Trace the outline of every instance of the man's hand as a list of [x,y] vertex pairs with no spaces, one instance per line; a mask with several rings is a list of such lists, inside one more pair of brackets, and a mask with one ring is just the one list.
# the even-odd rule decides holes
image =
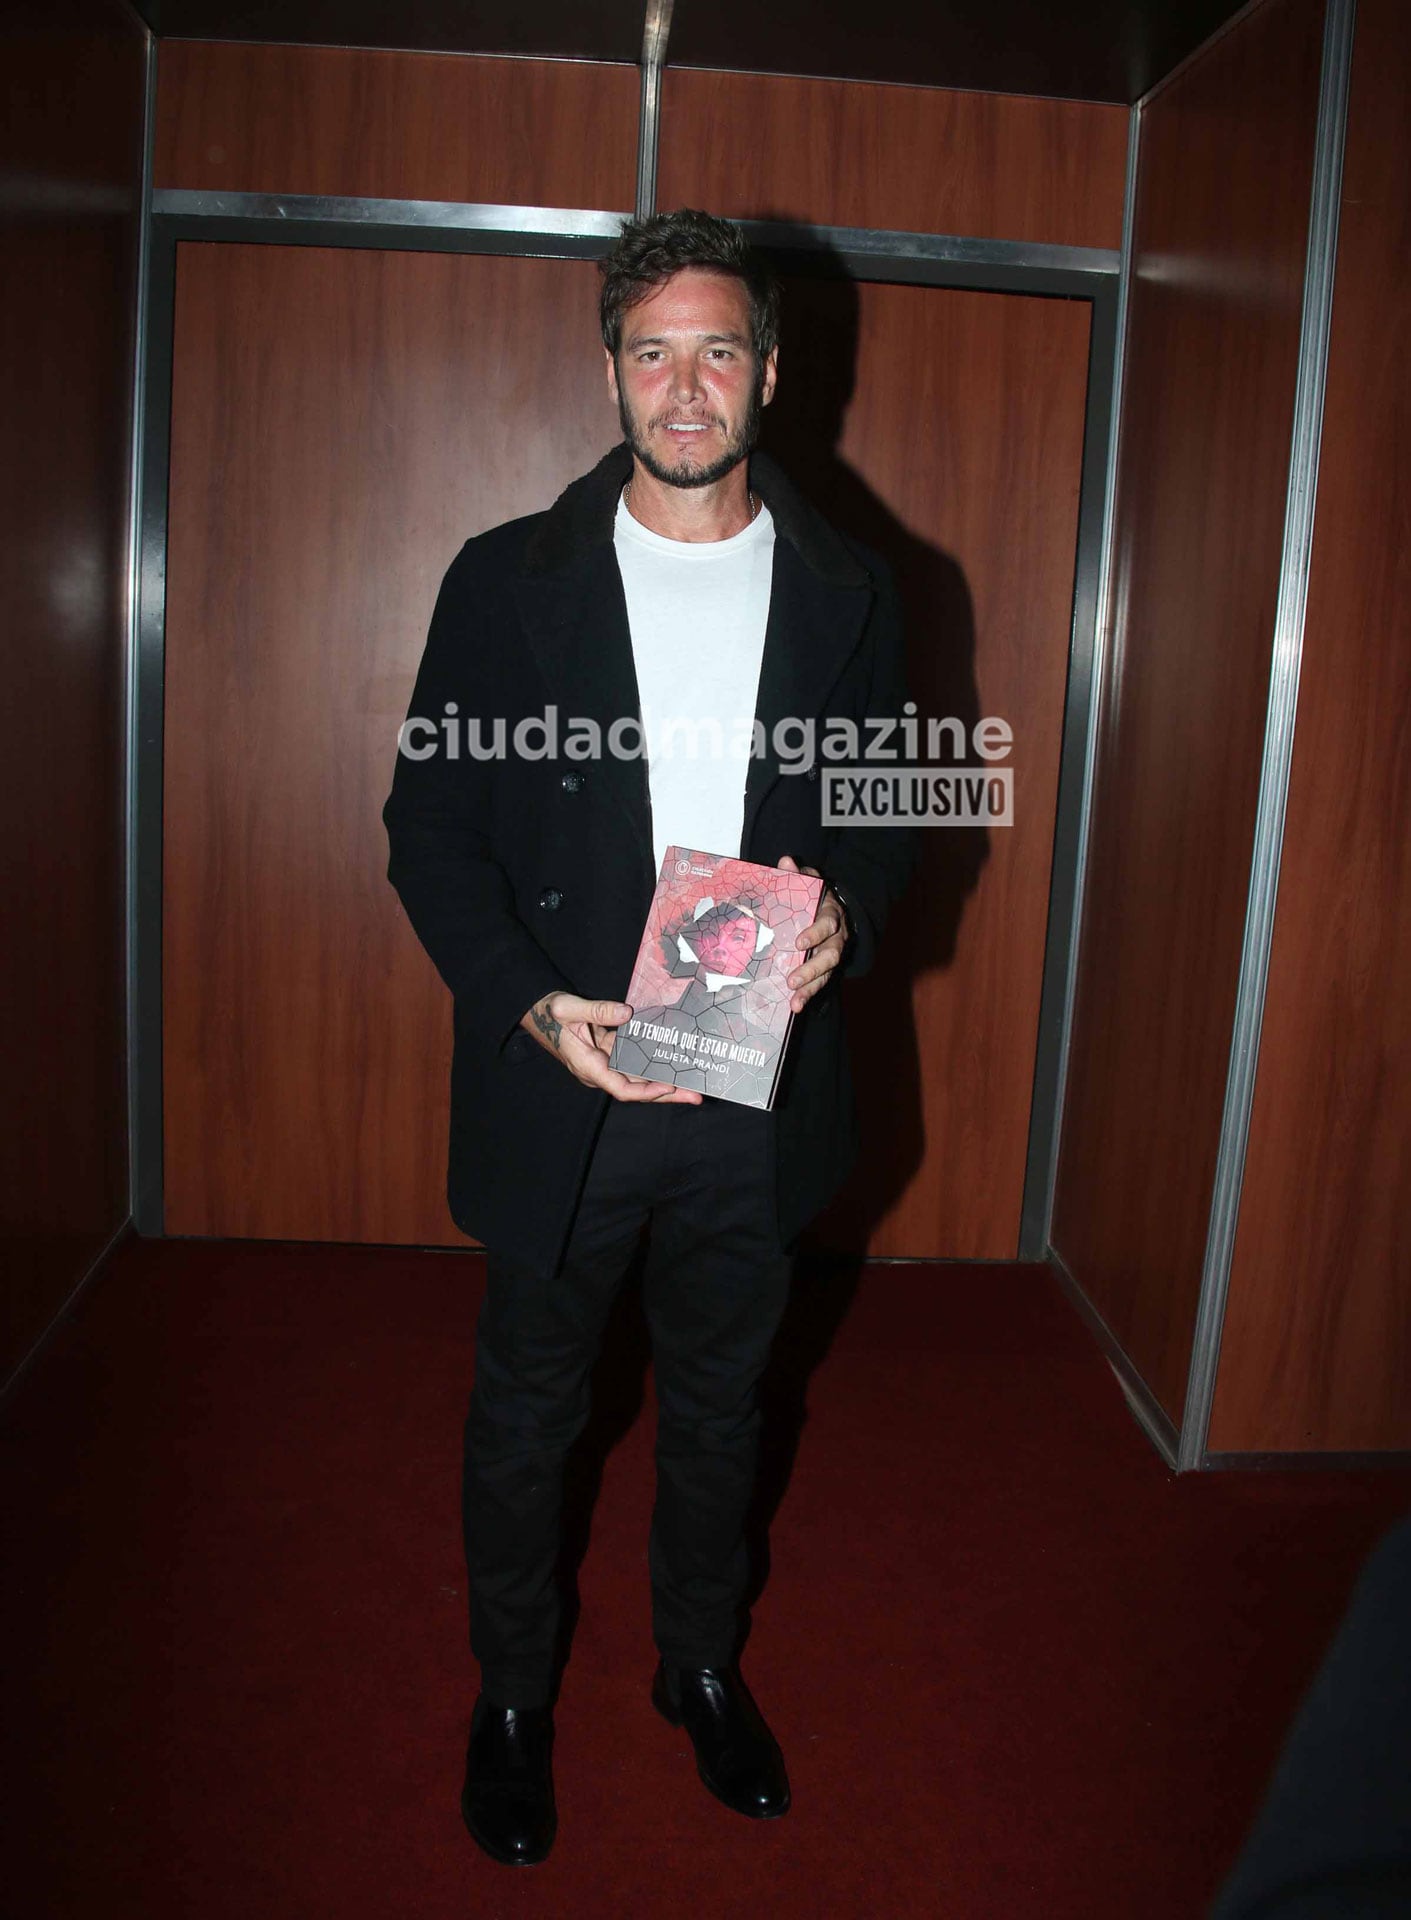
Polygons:
[[[787,979],[792,990],[790,1005],[794,1014],[801,1012],[807,1001],[823,987],[829,974],[839,963],[851,932],[841,903],[832,889],[825,885],[818,911],[818,917],[800,936],[799,945],[808,951],[808,957]],[[820,878],[819,870],[810,866],[799,867],[790,855],[784,854],[777,864],[786,871],[797,871]]]
[[632,1008],[622,1003],[586,999],[562,989],[544,996],[522,1016],[520,1024],[586,1086],[602,1089],[618,1100],[699,1104],[703,1096],[698,1092],[615,1071],[607,1065],[617,1026],[630,1017]]

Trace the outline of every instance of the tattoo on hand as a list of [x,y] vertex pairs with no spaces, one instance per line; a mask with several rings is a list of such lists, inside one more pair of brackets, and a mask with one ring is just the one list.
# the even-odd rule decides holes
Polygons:
[[535,1005],[530,1011],[534,1024],[556,1050],[560,1050],[561,1023],[546,1008]]

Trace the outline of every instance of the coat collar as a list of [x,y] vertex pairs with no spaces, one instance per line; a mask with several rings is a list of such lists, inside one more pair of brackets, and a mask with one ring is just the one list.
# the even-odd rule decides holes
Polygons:
[[[617,498],[631,471],[631,453],[623,442],[561,494],[551,509],[537,517],[521,552],[513,587],[527,639],[550,697],[566,716],[589,715],[606,731],[616,717],[641,714],[624,587],[613,544]],[[749,479],[770,507],[776,534],[770,602],[755,711],[768,743],[782,718],[817,714],[864,628],[873,593],[872,576],[853,556],[844,541],[795,489],[771,458],[757,450],[750,456]],[[656,879],[646,761],[608,754],[592,776],[621,804],[639,844],[646,895]],[[740,847],[746,858],[760,858],[752,837],[763,797],[782,774],[776,754],[768,751],[749,759]]]
[[[606,453],[591,471],[570,483],[547,512],[526,543],[522,563],[524,572],[533,575],[554,572],[575,562],[596,546],[612,543],[617,500],[632,471],[632,455],[625,440]],[[787,539],[814,574],[824,583],[836,586],[865,586],[870,577],[829,523],[798,492],[773,457],[757,448],[749,455],[748,484],[760,495],[774,519],[776,537]]]

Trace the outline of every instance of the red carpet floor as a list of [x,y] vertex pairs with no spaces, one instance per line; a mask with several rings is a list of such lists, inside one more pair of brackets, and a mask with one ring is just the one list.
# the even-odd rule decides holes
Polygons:
[[761,1500],[773,1561],[743,1665],[790,1761],[795,1807],[785,1820],[757,1827],[721,1809],[698,1784],[685,1742],[651,1712],[647,1543],[653,1417],[635,1297],[625,1293],[573,1485],[576,1511],[602,1478],[580,1575],[582,1610],[558,1712],[559,1840],[544,1867],[507,1871],[482,1858],[461,1828],[457,1802],[474,1674],[466,1647],[458,1507],[459,1447],[482,1271],[478,1256],[189,1242],[129,1242],[21,1377],[4,1404],[6,1848],[0,1903],[13,1920],[307,1920],[307,1916],[573,1916],[951,1916],[965,1920],[1197,1920],[1237,1847],[1291,1714],[1373,1541],[1411,1504],[1411,1480],[1399,1473],[1172,1476],[1133,1424],[1108,1367],[1042,1270],[893,1267],[805,1272],[777,1353]]

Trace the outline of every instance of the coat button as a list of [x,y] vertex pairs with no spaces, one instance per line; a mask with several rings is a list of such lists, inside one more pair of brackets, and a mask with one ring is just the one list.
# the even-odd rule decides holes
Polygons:
[[575,793],[581,790],[584,784],[584,776],[581,772],[569,771],[563,774],[561,780],[561,786],[564,791],[571,793]]
[[541,908],[547,910],[557,910],[561,905],[564,897],[562,891],[555,887],[546,887],[540,894],[538,903]]

